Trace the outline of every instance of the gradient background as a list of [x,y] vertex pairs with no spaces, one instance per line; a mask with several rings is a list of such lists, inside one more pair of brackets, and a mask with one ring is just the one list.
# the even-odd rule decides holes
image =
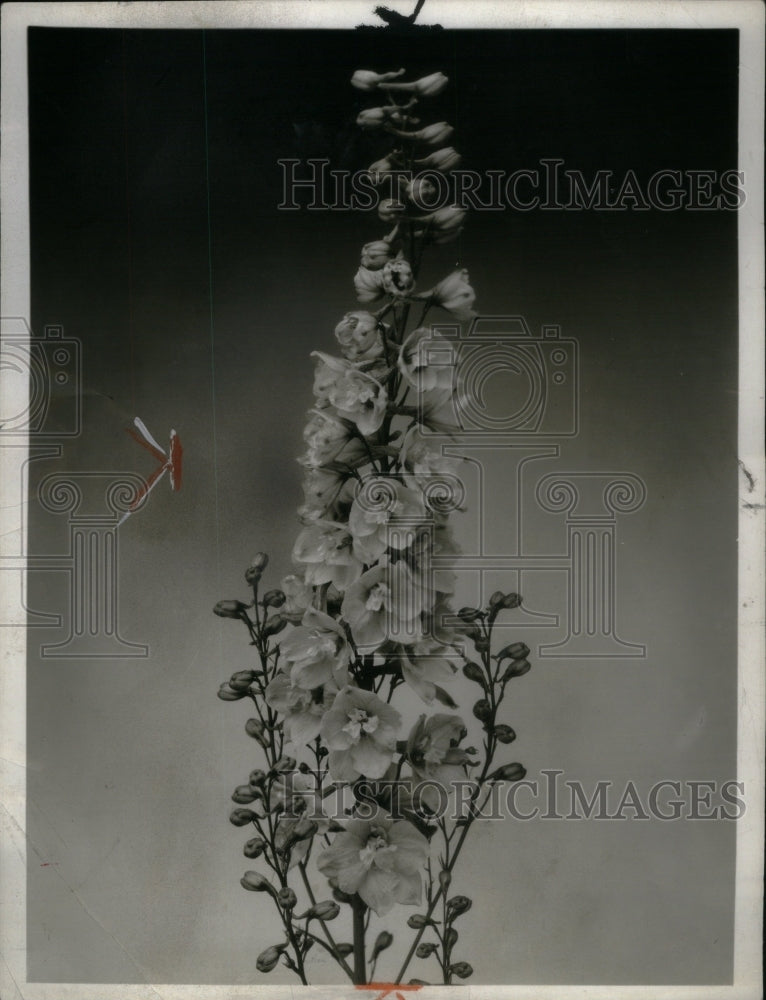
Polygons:
[[[123,431],[137,414],[163,444],[173,426],[185,445],[185,485],[177,495],[163,482],[120,530],[120,610],[122,636],[151,647],[147,660],[43,661],[36,650],[64,634],[31,630],[28,685],[29,979],[47,981],[237,983],[261,981],[253,965],[274,924],[259,899],[239,889],[245,833],[228,825],[229,794],[257,762],[242,727],[248,710],[215,698],[218,682],[250,662],[244,636],[209,612],[218,598],[246,596],[241,573],[257,548],[272,552],[272,585],[289,569],[300,491],[301,430],[311,397],[311,349],[333,350],[333,325],[355,303],[351,281],[361,244],[383,232],[373,213],[281,211],[278,158],[328,156],[335,168],[365,168],[377,153],[353,125],[364,99],[346,81],[358,66],[446,72],[453,84],[434,106],[434,118],[451,120],[466,168],[514,171],[552,155],[583,171],[723,170],[737,167],[737,33],[733,31],[453,31],[410,42],[381,33],[218,31],[202,32],[30,29],[29,50],[33,330],[55,323],[84,344],[84,433],[65,447],[63,462],[41,461],[30,467],[30,497],[42,476],[65,469],[151,472],[152,461]],[[736,619],[737,221],[735,212],[521,212],[472,213],[462,239],[433,253],[424,285],[457,264],[469,267],[482,313],[523,313],[532,329],[556,322],[581,348],[581,431],[546,470],[627,470],[644,478],[650,492],[643,510],[619,522],[618,617],[623,638],[648,646],[645,660],[538,660],[516,688],[509,720],[519,735],[512,754],[534,776],[551,767],[585,783],[634,781],[645,791],[658,780],[736,778]],[[461,931],[460,958],[473,962],[476,983],[727,983],[732,975],[735,823],[602,821],[478,824],[452,887],[476,899]],[[31,505],[30,552],[64,551],[67,523]],[[512,519],[509,467],[500,457],[490,469],[492,531]],[[60,577],[39,572],[30,579],[30,606],[64,612],[67,593]],[[561,550],[563,522],[549,517],[527,543],[532,552]],[[562,583],[553,576],[536,598],[558,611]],[[337,981],[333,969],[312,953],[315,983]],[[513,636],[533,644],[561,637],[520,627]],[[421,961],[408,974],[434,978]],[[269,982],[293,980],[278,970]]]

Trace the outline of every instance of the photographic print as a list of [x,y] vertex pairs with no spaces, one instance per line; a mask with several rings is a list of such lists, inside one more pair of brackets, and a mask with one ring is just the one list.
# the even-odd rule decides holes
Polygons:
[[2,995],[10,998],[355,996],[630,997],[755,998],[761,995],[763,788],[763,6],[752,2],[540,4],[283,0],[277,3],[5,4],[2,13],[2,458],[3,816]]

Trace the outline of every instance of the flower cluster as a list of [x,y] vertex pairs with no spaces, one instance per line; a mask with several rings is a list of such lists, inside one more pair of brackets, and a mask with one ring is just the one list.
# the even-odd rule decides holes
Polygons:
[[[335,352],[315,351],[314,401],[304,429],[304,501],[298,512],[302,524],[292,552],[295,571],[274,590],[261,586],[269,557],[259,552],[245,573],[253,600],[218,602],[215,614],[244,622],[260,666],[236,672],[218,691],[222,701],[251,700],[257,713],[244,726],[266,758],[235,791],[231,823],[256,828],[244,851],[271,872],[246,871],[242,887],[271,896],[281,918],[285,940],[266,949],[255,964],[266,973],[282,961],[306,983],[306,955],[313,945],[324,947],[355,983],[369,982],[379,955],[394,939],[382,930],[369,957],[364,946],[371,912],[383,917],[397,904],[426,906],[409,920],[417,935],[396,981],[401,981],[410,958],[436,956],[444,983],[472,974],[467,961],[453,962],[454,919],[471,905],[467,897],[446,898],[453,868],[489,784],[524,776],[519,763],[491,769],[496,750],[516,735],[496,717],[508,683],[528,670],[527,649],[519,642],[492,657],[492,630],[499,611],[519,605],[517,595],[496,593],[483,609],[451,607],[456,580],[449,561],[458,553],[449,522],[460,464],[433,443],[435,430],[449,438],[450,427],[439,415],[454,392],[452,346],[425,324],[431,308],[441,309],[460,322],[472,316],[475,297],[466,269],[456,269],[425,291],[417,290],[423,255],[429,245],[455,240],[463,230],[465,212],[456,208],[424,209],[434,185],[415,168],[447,173],[459,162],[446,121],[423,125],[413,112],[420,99],[436,98],[448,83],[442,73],[407,82],[403,70],[381,73],[359,70],[350,81],[358,90],[381,97],[382,104],[359,112],[358,125],[390,136],[393,148],[370,168],[375,178],[397,177],[392,197],[380,203],[380,219],[393,228],[363,246],[353,285],[359,305],[335,323]],[[484,732],[482,752],[463,745],[469,730],[449,685],[461,673],[482,688],[471,714]],[[337,942],[328,926],[345,904],[351,909],[353,943]],[[423,709],[414,725],[403,729],[402,699],[414,699]],[[442,805],[468,782],[459,815],[448,818]],[[313,860],[332,897],[318,902],[311,883]],[[422,934],[439,926],[433,916],[438,904],[443,912],[436,942],[420,943]],[[298,889],[306,895],[306,911],[298,916]],[[479,663],[466,655],[472,643]],[[291,882],[297,868],[302,885]]]

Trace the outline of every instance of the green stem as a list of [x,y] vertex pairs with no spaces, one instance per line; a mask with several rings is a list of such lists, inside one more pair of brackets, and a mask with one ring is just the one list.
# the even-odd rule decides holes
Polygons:
[[359,896],[355,896],[352,903],[353,913],[353,935],[354,957],[354,984],[359,985],[367,984],[366,970],[365,945],[365,916],[366,906]]

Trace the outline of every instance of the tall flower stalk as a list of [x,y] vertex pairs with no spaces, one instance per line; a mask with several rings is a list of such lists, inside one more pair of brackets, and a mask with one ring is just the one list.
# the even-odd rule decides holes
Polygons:
[[[517,641],[493,654],[493,633],[499,614],[520,604],[519,595],[494,592],[484,607],[452,609],[455,576],[449,560],[458,553],[448,518],[462,498],[458,462],[433,443],[457,430],[448,416],[455,392],[455,347],[424,324],[433,308],[461,322],[472,318],[475,296],[466,270],[458,269],[424,292],[416,284],[427,247],[453,240],[462,232],[465,213],[457,207],[433,208],[434,184],[459,163],[448,122],[421,123],[418,105],[441,93],[449,81],[441,72],[407,82],[404,70],[382,73],[359,70],[350,83],[381,101],[358,115],[358,125],[390,137],[393,147],[369,169],[374,183],[389,188],[377,211],[388,232],[365,244],[353,283],[360,307],[345,314],[335,326],[338,355],[316,350],[315,401],[304,430],[304,503],[298,511],[302,524],[292,555],[297,570],[276,588],[264,589],[268,555],[258,552],[245,574],[252,598],[219,602],[214,613],[243,623],[255,655],[252,668],[234,673],[218,690],[222,701],[249,701],[254,709],[244,728],[260,749],[260,764],[233,793],[232,825],[249,829],[244,855],[259,863],[240,882],[272,907],[282,927],[280,939],[258,955],[256,969],[267,974],[281,962],[308,984],[307,956],[317,946],[357,985],[379,978],[403,983],[414,958],[443,985],[472,976],[473,968],[459,952],[457,923],[473,904],[469,896],[449,893],[455,867],[472,828],[499,782],[517,781],[526,774],[520,763],[497,763],[496,754],[516,736],[498,716],[511,682],[529,670],[528,647]],[[481,749],[464,745],[469,730],[448,685],[460,668],[479,695],[471,710],[483,733]],[[397,935],[406,937],[399,971],[380,977],[377,968]],[[423,708],[414,724],[405,728],[401,711],[414,701]]]

